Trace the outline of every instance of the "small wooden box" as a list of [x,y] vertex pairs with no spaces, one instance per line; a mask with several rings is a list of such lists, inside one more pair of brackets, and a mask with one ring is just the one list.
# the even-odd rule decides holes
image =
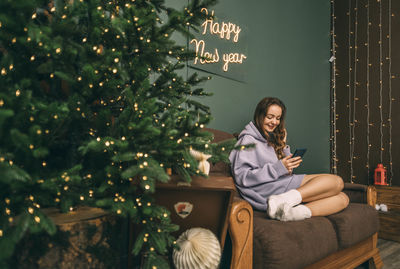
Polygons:
[[380,222],[379,237],[383,239],[396,241],[400,243],[400,187],[390,186],[376,186],[377,192],[377,204],[385,204],[388,208],[388,212],[379,211],[379,218]]

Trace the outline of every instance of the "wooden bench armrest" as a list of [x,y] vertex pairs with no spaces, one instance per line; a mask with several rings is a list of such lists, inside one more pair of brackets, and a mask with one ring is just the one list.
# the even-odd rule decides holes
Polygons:
[[246,268],[251,269],[253,261],[252,254],[253,256],[253,210],[250,204],[244,200],[237,197],[235,197],[232,204],[231,212],[229,218],[229,231],[232,242],[232,250],[231,269],[242,268]]
[[376,186],[370,185],[367,189],[367,203],[371,206],[375,208],[375,204],[377,203],[377,191],[375,187]]

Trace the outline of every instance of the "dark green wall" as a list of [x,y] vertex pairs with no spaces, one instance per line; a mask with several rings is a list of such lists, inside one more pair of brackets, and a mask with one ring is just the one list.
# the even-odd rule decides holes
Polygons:
[[[213,75],[211,80],[204,85],[207,90],[215,94],[211,97],[204,98],[202,101],[210,106],[215,120],[208,126],[230,132],[239,132],[252,118],[254,109],[259,100],[266,96],[276,96],[284,101],[288,109],[287,119],[288,141],[293,150],[297,147],[304,147],[308,148],[302,167],[296,172],[313,173],[329,172],[330,154],[330,62],[330,1],[326,0],[220,0],[214,10],[232,18],[232,22],[243,26],[247,32],[247,59],[246,82],[242,83]],[[199,72],[204,75],[209,74]]]

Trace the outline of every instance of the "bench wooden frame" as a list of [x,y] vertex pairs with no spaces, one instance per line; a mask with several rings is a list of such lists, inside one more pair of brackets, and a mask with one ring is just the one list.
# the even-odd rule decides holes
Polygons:
[[[229,231],[232,242],[232,250],[231,269],[252,268],[253,260],[253,211],[250,205],[245,201],[239,198],[235,198],[234,202],[233,202],[229,219]],[[378,236],[377,233],[361,242],[348,248],[340,250],[313,264],[307,267],[307,269],[336,268],[354,268],[363,263],[368,262],[370,267],[380,269],[383,265],[377,246]],[[367,203],[371,206],[375,207],[377,195],[376,190],[374,186],[369,186],[367,190]]]

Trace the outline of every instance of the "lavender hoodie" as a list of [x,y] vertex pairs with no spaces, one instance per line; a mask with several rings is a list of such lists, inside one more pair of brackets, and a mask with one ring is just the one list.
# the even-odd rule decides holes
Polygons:
[[[242,197],[250,203],[255,209],[263,211],[267,210],[267,199],[270,195],[283,193],[291,189],[295,189],[299,187],[303,179],[304,175],[294,174],[289,174],[287,169],[278,158],[273,147],[269,145],[267,141],[260,133],[252,121],[250,122],[240,134],[236,145],[255,144],[255,148],[243,150],[233,150],[230,154],[229,158],[231,163],[231,168],[236,186]],[[290,155],[290,147],[286,146],[283,150],[285,156]]]

